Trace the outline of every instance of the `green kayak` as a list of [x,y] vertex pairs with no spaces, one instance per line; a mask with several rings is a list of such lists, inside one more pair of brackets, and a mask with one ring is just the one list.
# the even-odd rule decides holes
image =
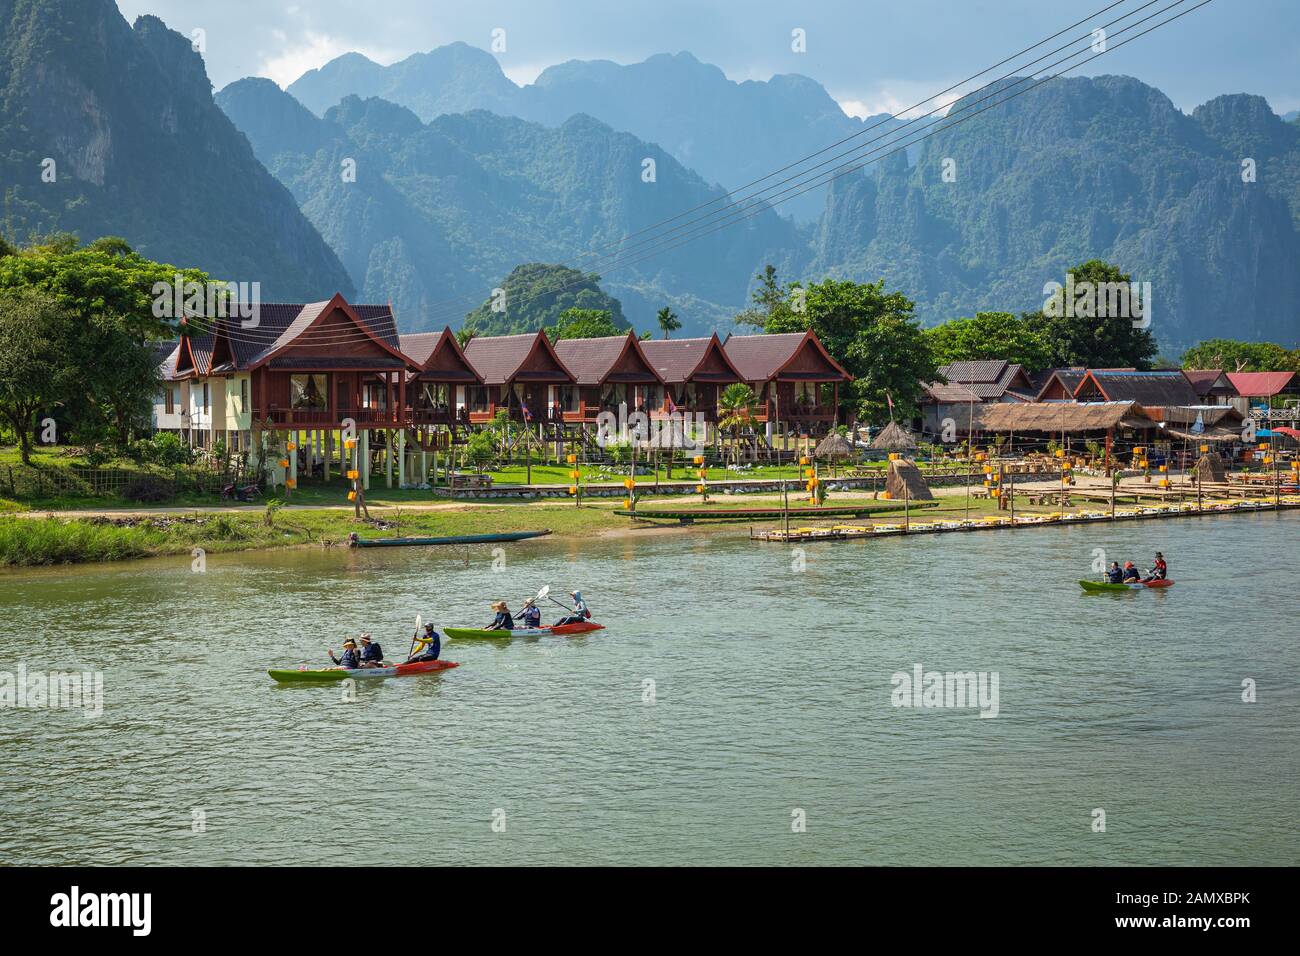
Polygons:
[[537,637],[553,635],[575,635],[604,629],[604,625],[588,622],[581,622],[572,624],[544,626],[536,628],[520,628],[512,630],[500,629],[461,628],[449,627],[442,629],[448,639],[477,639],[506,640],[519,637]]
[[1078,582],[1085,591],[1102,592],[1112,592],[1171,587],[1174,581],[1165,579],[1146,582],[1116,583],[1082,580]]

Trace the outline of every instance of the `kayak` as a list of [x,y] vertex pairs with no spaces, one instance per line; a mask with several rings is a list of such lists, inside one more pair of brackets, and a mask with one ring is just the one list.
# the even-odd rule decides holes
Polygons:
[[376,668],[345,669],[341,668],[315,669],[302,668],[295,670],[269,670],[268,674],[275,680],[282,683],[307,682],[327,682],[343,680],[349,678],[363,678],[367,679],[406,676],[435,672],[459,666],[457,662],[435,660],[399,664]]
[[1176,582],[1168,579],[1160,579],[1147,582],[1116,583],[1081,580],[1077,583],[1086,591],[1100,592],[1105,591],[1120,591],[1141,590],[1147,588],[1157,589],[1171,586]]
[[487,543],[502,543],[519,541],[549,535],[550,529],[543,530],[436,537],[411,537],[362,539],[354,533],[349,536],[349,546],[366,548],[375,547],[452,545]]
[[510,639],[520,637],[536,637],[552,635],[576,635],[604,629],[604,625],[588,622],[508,630],[500,629],[444,628],[443,632],[446,637],[452,639]]

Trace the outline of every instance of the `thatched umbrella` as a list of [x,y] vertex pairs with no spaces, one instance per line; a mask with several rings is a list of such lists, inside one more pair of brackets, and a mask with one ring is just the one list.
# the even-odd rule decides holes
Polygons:
[[892,422],[882,430],[872,442],[871,447],[876,450],[893,451],[910,451],[918,449],[917,443],[906,429],[896,423]]
[[[849,459],[855,457],[855,449],[846,437],[838,432],[833,431],[817,445],[813,455],[817,458],[832,461]],[[832,463],[832,477],[834,477],[834,467]]]

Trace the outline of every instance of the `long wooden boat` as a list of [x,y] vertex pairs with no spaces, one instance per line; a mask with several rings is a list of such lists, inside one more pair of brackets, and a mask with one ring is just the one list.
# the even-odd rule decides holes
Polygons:
[[[697,520],[748,520],[782,518],[786,513],[781,507],[767,508],[738,508],[734,509],[706,508],[656,508],[616,509],[614,515],[645,519],[674,519],[687,523]],[[833,506],[805,506],[789,509],[788,514],[792,522],[808,518],[844,516],[848,517],[900,512],[909,507],[913,510],[938,507],[939,501],[915,501],[906,506],[905,502],[890,500],[883,504],[875,500],[854,506],[847,505]]]
[[363,539],[353,534],[349,536],[349,546],[354,547],[389,547],[412,546],[459,545],[512,542],[548,535],[552,532],[548,529],[543,530],[439,537],[404,537]]

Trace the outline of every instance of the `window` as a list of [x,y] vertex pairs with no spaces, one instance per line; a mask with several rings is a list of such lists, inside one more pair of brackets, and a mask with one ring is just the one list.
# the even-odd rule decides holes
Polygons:
[[302,375],[292,375],[290,381],[291,407],[296,409],[303,408],[326,408],[327,382],[325,374],[304,374]]
[[204,382],[202,386],[202,408],[205,414],[210,411],[210,383]]
[[164,412],[169,415],[174,414],[175,408],[175,396],[174,389],[170,386],[166,386],[164,390]]
[[240,412],[247,412],[249,407],[249,395],[248,397],[249,384],[248,379],[245,378],[240,380]]

